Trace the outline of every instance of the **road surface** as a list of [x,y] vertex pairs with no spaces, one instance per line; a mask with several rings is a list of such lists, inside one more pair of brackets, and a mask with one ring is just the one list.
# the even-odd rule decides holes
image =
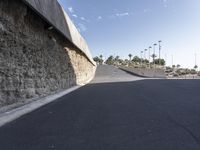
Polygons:
[[[160,80],[152,79],[144,80],[140,78],[132,76],[113,67],[109,66],[101,66],[97,71],[96,78],[89,84],[55,101],[0,128],[0,149],[3,150],[200,150],[200,80]],[[123,76],[125,80],[123,83]]]

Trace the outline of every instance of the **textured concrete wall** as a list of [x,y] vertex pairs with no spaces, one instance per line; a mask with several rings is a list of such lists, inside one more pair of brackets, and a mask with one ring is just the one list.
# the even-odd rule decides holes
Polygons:
[[80,49],[88,58],[94,65],[96,63],[94,62],[87,44],[84,39],[80,34],[75,26],[67,14],[56,0],[22,0],[36,12],[46,20],[56,29],[61,33],[70,41]]
[[20,0],[1,0],[0,3],[0,106],[8,105],[13,103],[27,101],[27,99],[42,97],[71,87],[77,84],[81,84],[92,78],[94,74],[96,66],[93,65],[83,51],[81,51],[56,30],[47,30],[48,23],[41,18],[31,9]]
[[138,68],[126,67],[123,66],[119,67],[119,68],[132,74],[135,75],[143,77],[156,78],[166,78],[166,75],[164,69],[160,69],[156,68],[157,69],[142,68]]

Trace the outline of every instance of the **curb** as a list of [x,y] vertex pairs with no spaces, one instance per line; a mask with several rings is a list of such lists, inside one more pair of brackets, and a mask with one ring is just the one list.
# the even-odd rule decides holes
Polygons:
[[47,96],[36,101],[34,101],[30,103],[26,104],[22,106],[0,114],[0,127],[4,126],[6,124],[19,118],[24,115],[33,111],[43,106],[52,102],[61,97],[74,91],[78,89],[83,86],[77,85],[79,86],[75,86],[66,90],[53,95]]

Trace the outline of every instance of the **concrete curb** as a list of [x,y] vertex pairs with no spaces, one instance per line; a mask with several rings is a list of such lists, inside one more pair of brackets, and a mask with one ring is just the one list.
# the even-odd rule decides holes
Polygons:
[[30,103],[26,104],[22,106],[0,114],[0,127],[6,124],[19,118],[24,115],[33,111],[49,103],[54,101],[59,98],[74,91],[78,89],[83,86],[77,85],[79,86],[75,86],[66,90],[53,95],[48,96],[40,99],[36,101],[34,101]]

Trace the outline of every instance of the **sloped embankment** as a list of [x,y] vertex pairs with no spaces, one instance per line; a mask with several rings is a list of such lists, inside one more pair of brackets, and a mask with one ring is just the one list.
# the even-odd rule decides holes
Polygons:
[[166,78],[166,75],[164,69],[154,68],[156,69],[144,68],[136,68],[128,67],[120,66],[119,68],[125,71],[134,75],[142,77],[155,78]]

